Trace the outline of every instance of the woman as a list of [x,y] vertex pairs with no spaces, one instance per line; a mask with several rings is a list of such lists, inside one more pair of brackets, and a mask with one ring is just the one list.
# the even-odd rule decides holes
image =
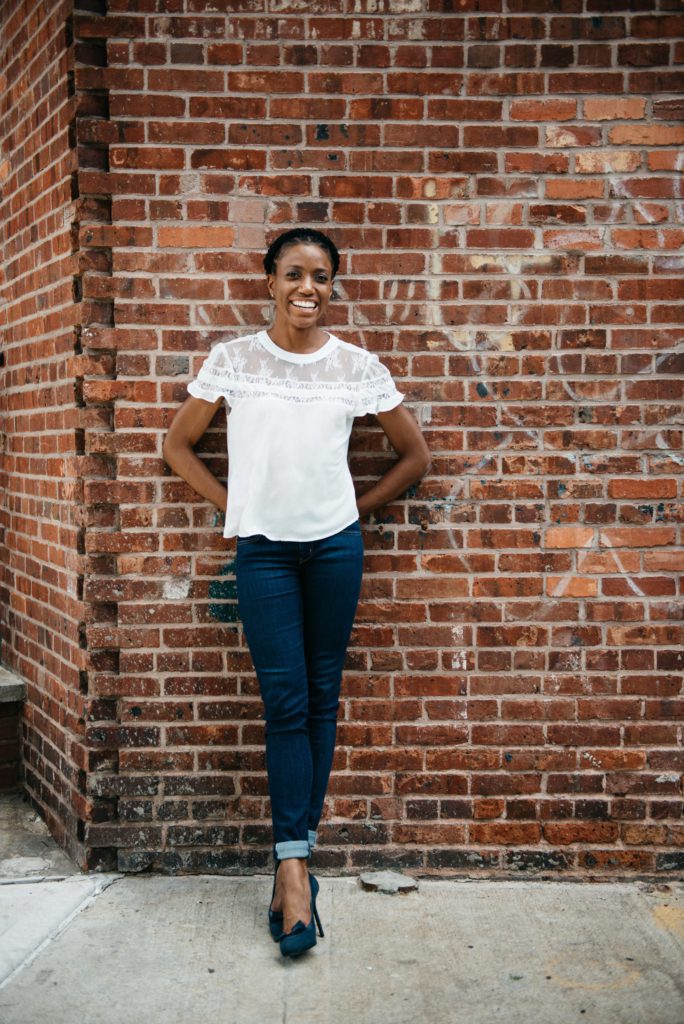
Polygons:
[[[313,916],[323,936],[315,905],[318,882],[308,870],[333,759],[341,675],[361,587],[363,547],[359,518],[386,504],[423,476],[431,465],[428,449],[414,416],[401,404],[403,397],[378,357],[331,334],[320,326],[331,297],[340,256],[329,237],[310,228],[296,228],[275,238],[264,259],[268,288],[276,306],[271,328],[214,346],[188,391],[190,395],[178,411],[164,442],[163,454],[169,466],[198,493],[226,512],[224,537],[237,537],[235,569],[239,612],[254,665],[264,706],[267,772],[273,826],[275,871],[268,925],[284,956],[294,956],[316,944]],[[400,458],[378,482],[357,500],[347,463],[348,443],[354,416],[374,413]],[[223,400],[229,405],[227,491],[193,451]]]

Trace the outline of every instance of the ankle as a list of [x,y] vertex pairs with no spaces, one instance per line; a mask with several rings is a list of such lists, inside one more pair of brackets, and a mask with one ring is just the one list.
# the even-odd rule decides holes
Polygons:
[[287,882],[297,879],[306,879],[308,872],[308,860],[305,858],[289,858],[280,862],[280,866],[278,872],[278,876]]

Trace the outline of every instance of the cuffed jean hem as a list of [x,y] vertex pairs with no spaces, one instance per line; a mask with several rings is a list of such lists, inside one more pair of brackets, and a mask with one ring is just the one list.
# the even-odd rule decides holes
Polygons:
[[291,841],[285,841],[276,843],[274,849],[275,857],[280,860],[295,858],[307,858],[309,854],[309,844],[308,840],[293,840]]
[[309,848],[312,849],[316,846],[317,833],[314,831],[308,830],[308,840]]

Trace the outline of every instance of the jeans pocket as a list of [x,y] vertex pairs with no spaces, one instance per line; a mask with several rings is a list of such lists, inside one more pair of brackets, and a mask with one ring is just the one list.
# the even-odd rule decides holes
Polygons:
[[360,541],[365,538],[362,534],[360,525],[354,526],[347,526],[339,531],[339,534],[335,534],[335,537],[343,538],[350,541],[356,540]]
[[244,546],[253,544],[266,538],[264,535],[255,534],[257,535],[241,536],[237,536],[236,541],[238,547],[242,547]]

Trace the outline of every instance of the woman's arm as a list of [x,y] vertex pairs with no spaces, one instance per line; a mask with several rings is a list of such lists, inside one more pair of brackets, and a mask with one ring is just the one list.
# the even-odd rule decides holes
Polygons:
[[366,492],[357,498],[357,505],[360,516],[364,516],[391,501],[428,472],[431,466],[430,453],[420,428],[413,414],[404,405],[400,405],[390,411],[376,414],[378,420],[394,449],[400,457],[397,463],[373,486]]
[[163,445],[163,455],[166,462],[174,472],[188,483],[192,489],[225,512],[227,505],[227,490],[193,451],[193,447],[205,432],[219,408],[222,398],[213,403],[190,396],[179,408],[166,435]]

